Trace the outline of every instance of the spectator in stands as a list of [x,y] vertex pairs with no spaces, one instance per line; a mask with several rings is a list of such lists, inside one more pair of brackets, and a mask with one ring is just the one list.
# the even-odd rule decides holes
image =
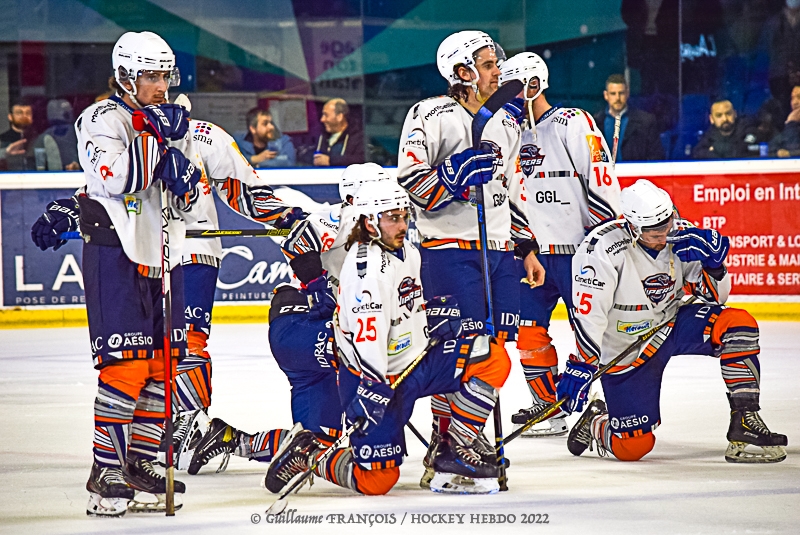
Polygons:
[[74,120],[72,106],[66,99],[53,99],[47,103],[47,118],[50,126],[36,139],[35,147],[45,148],[47,160],[47,169],[53,171],[75,171],[82,170],[78,161],[77,138],[73,124]]
[[612,74],[606,81],[603,97],[609,106],[594,115],[595,121],[600,127],[609,146],[613,145],[614,126],[616,117],[621,116],[619,140],[616,161],[634,161],[663,160],[665,156],[657,128],[655,117],[647,112],[629,107],[628,102],[629,93],[627,83],[623,75],[619,74]]
[[714,101],[711,106],[709,120],[712,126],[707,130],[692,151],[693,159],[722,159],[745,158],[753,156],[749,151],[749,145],[754,143],[756,139],[753,129],[746,121],[737,119],[737,114],[730,101],[723,98]]
[[767,22],[764,29],[764,38],[769,49],[769,82],[771,95],[778,100],[783,107],[789,99],[793,85],[790,79],[793,75],[800,71],[800,0],[785,0],[785,7]]
[[313,157],[313,166],[331,166],[342,167],[357,163],[363,163],[365,160],[363,136],[355,124],[349,122],[350,108],[342,98],[334,98],[324,104],[320,121],[323,125],[326,132],[319,137]]
[[772,140],[769,145],[769,155],[783,158],[800,156],[800,85],[796,85],[792,90],[791,95],[791,111],[786,119],[783,131]]
[[274,123],[270,112],[257,107],[250,110],[245,117],[249,132],[235,134],[234,138],[241,152],[254,168],[293,167],[296,163],[296,152],[292,140],[288,135],[282,134]]
[[32,150],[28,150],[27,141],[31,134],[30,130],[33,123],[33,113],[31,104],[22,98],[11,102],[9,109],[8,118],[10,129],[0,135],[0,155],[5,161],[5,168],[10,171],[31,170],[35,169],[35,163]]

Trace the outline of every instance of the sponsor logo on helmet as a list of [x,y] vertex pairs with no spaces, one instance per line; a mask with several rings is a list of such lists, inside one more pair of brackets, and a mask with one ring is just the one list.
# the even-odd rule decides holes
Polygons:
[[390,339],[388,346],[387,352],[389,356],[397,355],[401,353],[411,347],[412,340],[412,336],[410,332],[409,332],[402,335],[397,338]]
[[414,299],[422,297],[422,293],[421,286],[415,282],[415,278],[409,277],[405,277],[400,284],[398,288],[399,300],[399,306],[406,306],[409,311],[413,311]]
[[654,304],[658,304],[662,301],[671,293],[675,286],[675,282],[667,273],[659,273],[648,277],[642,281],[643,286],[645,293]]
[[638,322],[624,322],[617,320],[617,331],[620,332],[631,335],[633,335],[649,330],[652,326],[652,320],[645,320]]
[[610,162],[610,159],[603,147],[602,141],[599,136],[591,135],[586,135],[586,139],[589,147],[593,163],[606,162],[606,163]]
[[520,150],[520,167],[527,178],[532,175],[536,166],[542,166],[545,155],[541,153],[541,149],[535,145],[531,144],[525,144]]

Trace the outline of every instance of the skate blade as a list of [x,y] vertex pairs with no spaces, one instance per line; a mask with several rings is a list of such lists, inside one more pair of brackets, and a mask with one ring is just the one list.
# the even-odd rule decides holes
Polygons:
[[430,490],[437,493],[458,494],[494,494],[500,491],[497,478],[472,478],[450,473],[436,473],[430,483]]
[[[786,452],[783,446],[756,446],[741,442],[730,442],[725,454],[725,460],[730,463],[754,464],[759,463],[776,463],[785,460],[786,456]],[[753,448],[758,448],[759,451],[750,451],[746,450],[747,445]]]
[[421,488],[427,489],[431,489],[431,482],[435,474],[432,468],[428,467],[425,467],[425,471],[421,479],[419,484]]
[[[127,509],[129,513],[166,513],[166,494],[161,494],[138,493],[128,504]],[[182,508],[183,504],[179,502],[178,498],[181,494],[175,494],[174,510],[176,511]]]
[[86,512],[87,516],[115,518],[124,516],[128,509],[129,498],[104,498],[95,493],[90,493],[89,501]]
[[[569,432],[569,427],[564,419],[557,419],[557,421],[549,420],[536,424],[521,434],[520,437],[533,438],[563,436]],[[521,424],[515,424],[514,431],[524,426]],[[553,425],[551,422],[555,423],[557,425]]]

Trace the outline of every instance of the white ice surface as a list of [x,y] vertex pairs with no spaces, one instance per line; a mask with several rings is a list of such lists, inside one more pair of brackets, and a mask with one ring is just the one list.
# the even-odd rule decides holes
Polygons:
[[[519,439],[508,446],[510,491],[492,496],[440,496],[418,488],[424,447],[407,431],[408,455],[402,467],[400,481],[386,497],[361,497],[320,480],[291,499],[288,507],[304,515],[394,514],[394,525],[266,525],[263,515],[275,497],[259,486],[267,466],[233,457],[226,473],[201,472],[199,476],[177,475],[187,486],[183,507],[173,519],[157,515],[128,515],[120,520],[87,518],[85,482],[91,465],[92,412],[97,376],[91,365],[86,329],[0,330],[0,533],[24,534],[191,533],[195,534],[349,532],[390,533],[582,533],[800,533],[800,402],[800,368],[797,323],[762,323],[762,413],[770,429],[789,435],[788,460],[774,465],[731,465],[724,461],[728,412],[718,361],[710,357],[676,356],[666,369],[662,394],[662,421],[655,450],[639,463],[624,463],[588,452],[576,459],[566,451],[565,438]],[[288,383],[269,354],[265,325],[216,325],[209,348],[214,362],[214,390],[211,414],[249,432],[290,425]],[[511,432],[510,415],[529,401],[515,350],[511,350],[514,368],[501,397],[506,433]],[[464,525],[412,524],[412,514],[455,513],[464,515]],[[469,525],[471,514],[515,514],[515,524]],[[427,436],[430,423],[428,401],[419,401],[411,422]],[[571,335],[566,322],[556,322],[553,331],[564,362]],[[549,525],[522,525],[523,514],[548,514]],[[250,523],[253,514],[263,516],[258,526]]]

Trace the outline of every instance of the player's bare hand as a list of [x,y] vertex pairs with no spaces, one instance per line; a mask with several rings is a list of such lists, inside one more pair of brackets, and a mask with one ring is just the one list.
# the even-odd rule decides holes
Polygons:
[[530,252],[523,261],[523,264],[527,277],[526,283],[530,285],[531,289],[543,284],[545,279],[545,269],[539,261],[534,252]]
[[326,154],[314,154],[313,165],[315,166],[330,166],[330,156]]
[[7,155],[15,156],[24,154],[26,149],[25,145],[27,141],[26,139],[21,139],[12,143],[11,143],[6,147],[6,151]]

